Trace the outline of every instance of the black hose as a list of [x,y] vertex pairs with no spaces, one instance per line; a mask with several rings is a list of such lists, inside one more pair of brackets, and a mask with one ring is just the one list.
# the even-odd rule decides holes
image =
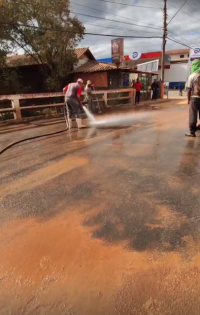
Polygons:
[[10,148],[20,143],[31,140],[44,137],[58,134],[62,133],[66,131],[67,131],[67,127],[66,129],[55,132],[42,135],[35,136],[23,139],[20,140],[12,143],[6,147],[4,148],[0,151],[0,155],[1,155]]
[[[40,138],[54,135],[62,133],[68,130],[68,129],[66,125],[66,129],[51,133],[35,136],[23,139],[20,140],[12,143],[1,150],[0,151],[0,155],[1,155],[10,148],[20,143],[31,140]],[[66,108],[64,105],[64,116],[66,124],[67,125],[67,117]]]
[[[0,151],[0,155],[1,155],[10,148],[20,143],[31,140],[44,137],[50,136],[62,133],[68,130],[67,126],[66,129],[55,132],[42,135],[35,136],[27,138],[14,142],[1,150]],[[67,125],[67,117],[66,106],[64,106],[64,117]],[[83,105],[88,103],[86,102],[82,102]]]

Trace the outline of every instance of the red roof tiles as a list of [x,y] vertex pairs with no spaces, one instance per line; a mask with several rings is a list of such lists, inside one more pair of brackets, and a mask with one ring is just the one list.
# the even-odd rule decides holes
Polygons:
[[75,69],[75,72],[80,73],[86,73],[102,71],[113,70],[117,69],[116,65],[107,63],[100,62],[94,61],[89,61]]
[[[35,65],[39,63],[32,57],[28,55],[15,55],[7,58],[7,62],[8,66],[22,66]],[[76,53],[78,59],[82,57],[84,54],[88,54],[91,60],[96,60],[90,51],[91,50],[87,47],[88,48],[79,48],[75,49],[75,53]]]

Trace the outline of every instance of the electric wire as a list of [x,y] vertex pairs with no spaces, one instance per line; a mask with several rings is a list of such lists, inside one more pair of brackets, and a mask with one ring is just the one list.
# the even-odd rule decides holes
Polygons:
[[178,14],[188,1],[189,0],[186,0],[177,11],[170,20],[167,24],[169,25],[176,16]]
[[130,4],[122,3],[106,0],[95,0],[98,1],[108,3],[119,5],[131,7],[145,8],[152,9],[157,9],[159,10],[163,8],[159,7],[149,6],[145,6]]
[[[74,32],[65,30],[50,28],[34,26],[35,25],[30,25],[18,23],[19,24],[9,22],[1,21],[0,20],[0,24],[7,25],[15,25],[19,27],[23,27],[32,28],[37,30],[46,31],[53,31],[61,33],[72,33],[77,34],[77,32]],[[161,38],[161,36],[139,36],[127,35],[123,36],[123,35],[110,34],[94,33],[88,32],[84,32],[85,35],[99,36],[108,37],[116,37],[133,38],[145,38],[143,39],[152,38]]]

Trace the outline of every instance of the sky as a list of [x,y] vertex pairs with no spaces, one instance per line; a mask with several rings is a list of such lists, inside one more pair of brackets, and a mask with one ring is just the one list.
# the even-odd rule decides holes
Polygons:
[[[80,21],[82,21],[88,33],[115,35],[112,37],[107,37],[95,35],[85,35],[84,39],[79,45],[79,47],[89,47],[95,58],[103,58],[111,56],[111,40],[120,36],[155,37],[162,37],[163,29],[163,0],[75,0],[71,0],[71,8],[72,14],[76,14]],[[167,1],[168,13],[168,37],[180,43],[190,47],[195,47],[200,45],[200,38],[198,38],[200,33],[199,25],[200,17],[200,0],[169,0]],[[135,51],[145,52],[154,51],[160,51],[162,46],[162,38],[125,38],[124,42],[125,48],[125,55],[129,55]],[[186,47],[168,39],[166,49],[186,48]],[[181,7],[181,11],[177,12]]]

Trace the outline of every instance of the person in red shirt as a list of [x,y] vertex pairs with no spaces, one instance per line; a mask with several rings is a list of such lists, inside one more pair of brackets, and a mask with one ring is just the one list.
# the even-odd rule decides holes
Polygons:
[[68,128],[71,129],[72,125],[72,119],[75,118],[77,123],[78,128],[83,128],[86,126],[82,125],[81,112],[81,110],[80,110],[82,106],[81,99],[82,88],[83,84],[83,80],[82,79],[78,79],[77,82],[71,83],[64,87],[63,89],[63,93],[65,93],[65,100],[66,104],[67,116]]
[[135,104],[139,104],[140,103],[140,99],[142,86],[141,82],[140,82],[138,78],[137,81],[135,83],[136,96],[135,97]]

